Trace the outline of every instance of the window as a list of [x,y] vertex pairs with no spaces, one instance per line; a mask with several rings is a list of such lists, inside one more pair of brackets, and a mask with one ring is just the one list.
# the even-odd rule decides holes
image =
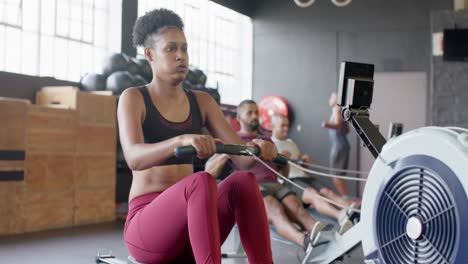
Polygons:
[[22,11],[22,0],[0,0],[0,23],[6,25],[8,25],[12,27],[21,27],[22,17],[21,15]]
[[94,22],[95,7],[92,0],[83,1],[75,0],[60,0],[62,1],[55,0],[57,10],[55,13],[56,17],[55,20],[55,36],[82,43],[93,44],[94,34],[93,36]]
[[[148,11],[161,7],[173,10],[182,17],[185,27],[184,31],[188,42],[190,64],[203,70],[207,76],[207,87],[219,88],[222,103],[235,105],[244,99],[252,98],[252,23],[250,18],[208,0],[139,0],[138,9],[139,16],[143,15]],[[142,56],[143,52],[140,48],[137,52]]]
[[101,72],[103,59],[111,51],[120,51],[121,27],[111,25],[120,25],[121,17],[121,1],[111,0],[0,0],[0,70],[32,75],[49,76],[65,80],[78,81],[87,72]]

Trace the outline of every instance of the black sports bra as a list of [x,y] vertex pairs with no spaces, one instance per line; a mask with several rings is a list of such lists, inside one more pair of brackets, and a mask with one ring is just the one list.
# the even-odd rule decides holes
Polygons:
[[[182,122],[173,122],[164,118],[157,109],[153,103],[147,87],[145,85],[137,88],[143,96],[146,110],[146,116],[142,126],[145,142],[146,143],[156,143],[184,134],[201,134],[202,120],[200,109],[195,96],[190,90],[183,89],[188,96],[190,107],[190,112],[188,118]],[[182,158],[172,157],[159,165],[188,164],[193,164],[193,158]]]

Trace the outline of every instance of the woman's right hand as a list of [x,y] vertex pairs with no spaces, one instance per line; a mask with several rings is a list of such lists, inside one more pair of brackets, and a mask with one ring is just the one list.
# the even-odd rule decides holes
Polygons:
[[215,178],[217,178],[221,173],[228,160],[230,159],[230,156],[226,154],[215,154],[209,159],[208,160],[205,165],[205,171],[209,173]]
[[203,159],[211,156],[215,153],[216,149],[215,141],[214,138],[208,135],[188,134],[187,134],[179,136],[181,137],[182,146],[193,146],[197,152],[197,157],[201,159]]

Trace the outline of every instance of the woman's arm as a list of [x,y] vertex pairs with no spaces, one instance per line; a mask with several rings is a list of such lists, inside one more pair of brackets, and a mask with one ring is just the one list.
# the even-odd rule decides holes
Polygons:
[[322,125],[322,127],[330,129],[338,129],[342,126],[340,124],[336,124],[327,122],[323,122]]
[[332,115],[329,122],[324,122],[322,123],[322,127],[328,128],[331,129],[337,129],[341,128],[343,121],[341,115],[341,108],[336,106],[335,106],[332,111]]
[[224,167],[228,162],[231,158],[229,155],[225,154],[216,154],[209,158],[205,165],[205,171],[215,178],[219,177]]
[[200,157],[205,157],[214,153],[214,142],[211,137],[202,135],[184,135],[172,138],[161,142],[150,144],[144,143],[144,138],[142,128],[142,124],[144,120],[145,112],[145,108],[143,98],[140,92],[135,88],[129,88],[124,91],[120,97],[117,112],[120,140],[125,159],[128,165],[131,170],[144,170],[158,165],[173,156],[173,151],[175,147],[186,145],[193,145],[197,150]]
[[[237,134],[231,126],[225,119],[223,114],[216,102],[207,93],[194,91],[201,110],[204,122],[213,137],[220,139],[227,144],[233,144],[246,145]],[[276,149],[272,143],[262,140],[255,139],[251,143],[247,143],[247,145],[257,145],[261,150],[261,158],[265,160],[272,160],[277,154]],[[242,169],[247,169],[254,163],[254,159],[250,157],[240,156],[232,156],[231,158],[235,166]]]

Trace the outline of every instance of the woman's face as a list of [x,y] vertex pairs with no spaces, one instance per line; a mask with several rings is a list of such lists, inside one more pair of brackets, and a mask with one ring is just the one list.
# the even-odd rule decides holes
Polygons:
[[160,80],[169,82],[173,85],[178,85],[184,80],[188,71],[189,59],[187,49],[187,44],[184,32],[175,27],[170,27],[163,29],[157,34],[153,36],[154,40],[153,48],[150,49],[151,58],[147,58],[152,67],[154,76]]

